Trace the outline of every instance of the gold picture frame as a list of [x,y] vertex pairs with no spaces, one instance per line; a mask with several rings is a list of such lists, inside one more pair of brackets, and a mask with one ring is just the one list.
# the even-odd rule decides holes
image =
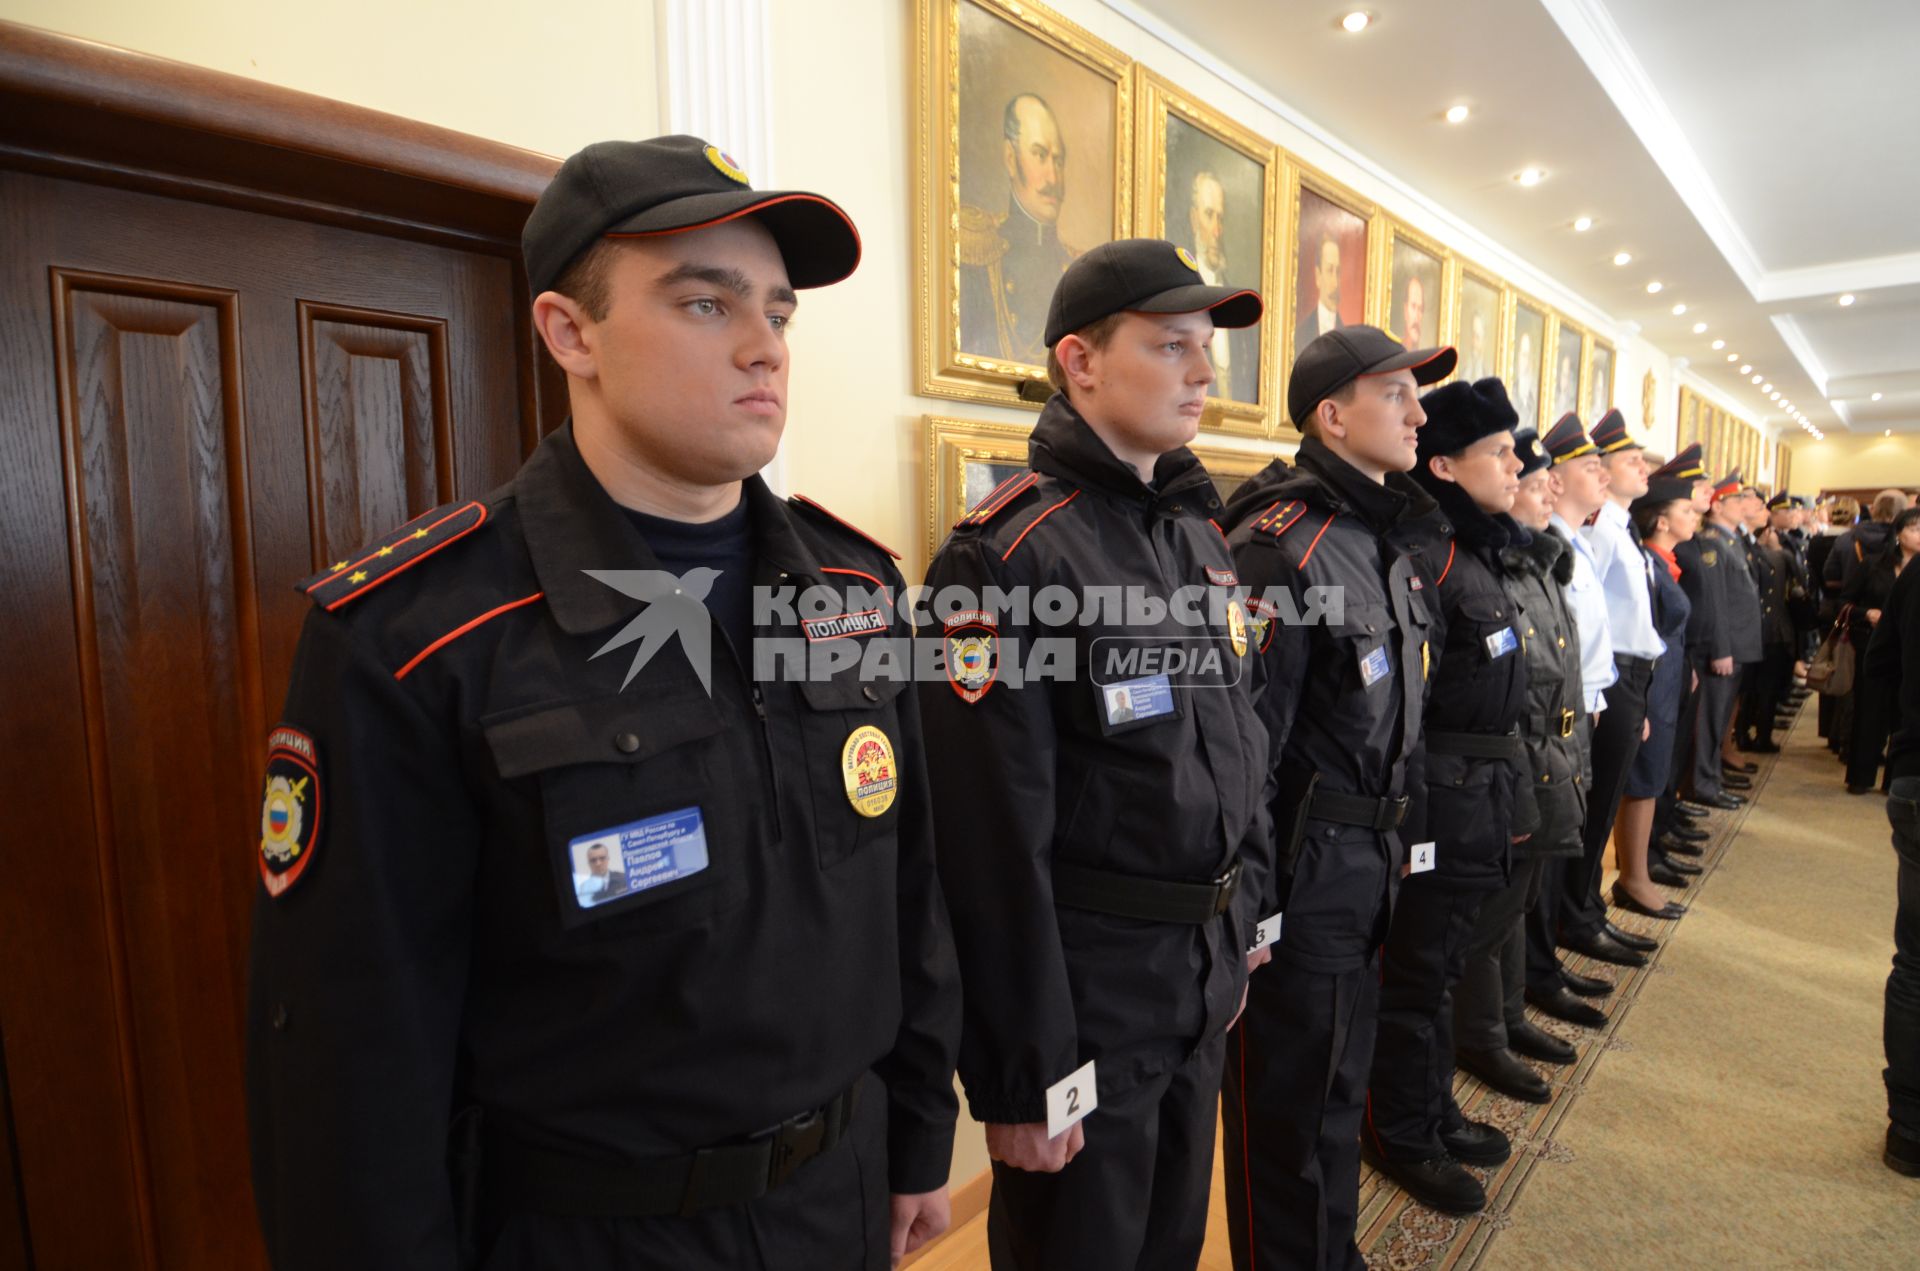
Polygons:
[[[1588,332],[1582,377],[1583,391],[1582,401],[1586,404],[1586,412],[1596,421],[1608,410],[1616,407],[1615,386],[1617,371],[1617,351],[1614,344]],[[1643,419],[1640,430],[1643,435],[1650,429],[1651,421]]]
[[[1418,232],[1393,217],[1382,216],[1382,240],[1372,282],[1368,308],[1370,322],[1388,332],[1408,348],[1432,347],[1441,343],[1440,331],[1451,304],[1450,294],[1452,251],[1441,242]],[[1410,332],[1410,289],[1401,286],[1400,269],[1403,258],[1410,260],[1423,256],[1432,261],[1433,295],[1428,296],[1423,282],[1419,332]],[[1409,277],[1422,277],[1427,271],[1423,269]]]
[[[1546,420],[1556,422],[1569,410],[1580,416],[1584,427],[1590,430],[1598,419],[1588,419],[1582,414],[1586,399],[1584,391],[1587,331],[1554,310],[1547,339],[1553,355],[1543,365],[1542,395]],[[1567,336],[1572,336],[1573,346],[1570,351],[1566,344]],[[1565,381],[1570,374],[1571,385]]]
[[[1276,303],[1283,305],[1283,342],[1276,393],[1283,403],[1290,371],[1299,348],[1319,331],[1302,332],[1307,289],[1313,285],[1313,262],[1303,260],[1303,252],[1319,250],[1320,233],[1315,231],[1315,246],[1310,249],[1303,239],[1302,218],[1308,199],[1318,200],[1315,206],[1327,205],[1361,223],[1359,240],[1355,242],[1352,225],[1341,225],[1338,270],[1341,279],[1337,315],[1344,326],[1367,321],[1370,291],[1379,268],[1377,259],[1384,232],[1384,218],[1375,204],[1310,166],[1292,158],[1288,164],[1286,195],[1279,210],[1283,232],[1275,240],[1286,243],[1285,266]],[[1299,435],[1282,413],[1273,435],[1297,442]],[[1361,262],[1359,287],[1353,288],[1350,281],[1355,257]],[[1350,290],[1359,296],[1357,306],[1349,297]]]
[[1215,480],[1215,485],[1224,505],[1243,482],[1261,472],[1276,458],[1291,458],[1297,451],[1297,444],[1273,443],[1259,450],[1219,447],[1195,443],[1188,447],[1200,460]]
[[[919,0],[917,7],[916,175],[915,188],[916,381],[920,394],[1034,409],[1018,392],[1021,383],[1044,379],[1045,354],[1039,343],[1054,282],[1075,253],[1132,232],[1133,65],[1125,55],[1050,9],[1024,0]],[[1032,244],[1011,228],[1015,220],[1034,233]],[[1008,126],[1018,126],[1024,146],[1005,135]],[[1041,210],[1029,215],[1025,198]]]
[[[1508,302],[1508,288],[1505,281],[1491,271],[1455,256],[1452,261],[1452,278],[1448,286],[1449,301],[1441,341],[1459,351],[1456,375],[1471,382],[1480,378],[1502,375],[1506,362],[1504,341],[1507,334],[1503,320]],[[1481,342],[1477,361],[1474,353],[1473,316],[1483,316],[1478,338]],[[1491,303],[1483,307],[1476,303],[1472,314],[1467,311],[1470,297],[1476,299],[1481,292],[1490,293]]]
[[[1216,246],[1227,265],[1217,284],[1256,288],[1265,299],[1275,295],[1281,249],[1274,236],[1281,223],[1272,213],[1282,196],[1284,160],[1278,147],[1191,96],[1170,81],[1139,65],[1135,66],[1136,222],[1140,236],[1165,238],[1188,250],[1205,270],[1212,267],[1200,239],[1200,180],[1209,176],[1228,217],[1215,217]],[[1218,393],[1211,397],[1201,425],[1203,430],[1265,437],[1279,409],[1277,399],[1278,315],[1270,303],[1261,324],[1244,332],[1217,331],[1214,342]],[[1258,258],[1250,271],[1232,263],[1246,254],[1246,227],[1231,220],[1231,209],[1244,206],[1257,193],[1261,215],[1252,227]],[[1195,213],[1190,224],[1170,223],[1169,207],[1187,201]],[[1239,360],[1252,358],[1251,376]],[[1170,170],[1178,176],[1170,187]]]
[[[1544,436],[1555,420],[1548,417],[1545,368],[1552,311],[1543,303],[1509,286],[1502,341],[1502,376],[1522,427],[1531,425]],[[1524,365],[1531,359],[1531,371]]]

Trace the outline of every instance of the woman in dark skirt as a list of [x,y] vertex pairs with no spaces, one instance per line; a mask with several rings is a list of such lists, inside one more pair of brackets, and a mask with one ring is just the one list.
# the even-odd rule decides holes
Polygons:
[[1896,515],[1882,551],[1864,568],[1855,570],[1840,596],[1843,606],[1851,604],[1849,634],[1855,653],[1855,678],[1852,696],[1853,708],[1847,758],[1846,784],[1849,794],[1863,794],[1875,790],[1891,724],[1891,706],[1882,687],[1866,671],[1864,654],[1899,573],[1920,550],[1920,508],[1910,508]]
[[1652,560],[1653,604],[1655,627],[1667,648],[1657,662],[1648,688],[1646,736],[1631,765],[1626,790],[1612,833],[1620,875],[1612,890],[1613,903],[1632,912],[1660,918],[1678,918],[1685,907],[1669,901],[1648,874],[1648,852],[1655,802],[1668,786],[1681,702],[1686,696],[1689,667],[1685,651],[1686,628],[1692,607],[1679,582],[1680,568],[1672,552],[1675,545],[1691,538],[1700,518],[1691,498],[1691,482],[1677,478],[1657,478],[1650,482],[1648,493],[1633,501],[1629,513]]

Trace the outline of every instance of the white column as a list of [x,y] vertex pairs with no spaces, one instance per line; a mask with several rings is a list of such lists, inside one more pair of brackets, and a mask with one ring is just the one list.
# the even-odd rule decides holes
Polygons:
[[[770,104],[771,85],[769,0],[656,0],[662,132],[700,136],[730,155],[758,189],[774,188],[775,162]],[[786,494],[784,456],[779,452],[761,474],[776,493]]]

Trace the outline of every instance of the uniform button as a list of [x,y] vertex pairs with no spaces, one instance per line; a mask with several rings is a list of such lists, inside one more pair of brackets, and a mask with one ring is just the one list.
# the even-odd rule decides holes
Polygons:
[[289,1013],[284,1003],[278,1003],[275,1008],[271,1019],[272,1028],[277,1031],[286,1029],[289,1019]]
[[637,751],[640,745],[640,739],[633,733],[624,732],[616,735],[613,743],[616,749],[625,754],[631,754]]
[[1550,774],[1543,774],[1540,780],[1544,783],[1549,782],[1550,778]]
[[1557,647],[1564,648],[1566,643],[1563,637],[1559,637],[1557,640]]
[[871,685],[862,685],[862,695],[870,702],[877,702],[879,699],[879,695],[876,689]]

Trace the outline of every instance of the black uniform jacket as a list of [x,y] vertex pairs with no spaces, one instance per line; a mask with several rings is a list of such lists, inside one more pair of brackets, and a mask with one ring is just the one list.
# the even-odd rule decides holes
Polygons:
[[1526,651],[1527,703],[1519,724],[1527,752],[1526,790],[1518,793],[1510,833],[1530,837],[1513,848],[1515,856],[1579,856],[1588,789],[1591,781],[1590,754],[1578,724],[1583,708],[1579,635],[1564,590],[1573,574],[1572,547],[1550,530],[1533,533],[1526,544],[1510,545],[1502,550],[1503,582],[1518,611]]
[[[931,563],[927,583],[936,605],[949,588],[986,602],[989,587],[1029,596],[1054,586],[1079,604],[1072,625],[1045,625],[1036,606],[1024,624],[1015,605],[979,611],[988,621],[947,623],[949,643],[966,633],[994,640],[1001,674],[971,702],[949,683],[922,683],[942,881],[951,910],[964,987],[965,1019],[959,1069],[975,1117],[990,1124],[1045,1121],[1045,1090],[1092,1059],[1102,1099],[1184,1061],[1200,1043],[1222,1032],[1238,1006],[1255,922],[1252,898],[1268,871],[1269,836],[1258,795],[1267,751],[1244,684],[1253,659],[1243,623],[1237,655],[1225,620],[1202,626],[1122,624],[1111,607],[1080,603],[1096,588],[1167,599],[1179,591],[1224,604],[1232,587],[1232,557],[1209,515],[1220,503],[1205,468],[1184,448],[1161,457],[1152,489],[1117,458],[1058,393],[1043,410],[1030,440],[1030,473],[1011,479],[964,517]],[[1054,903],[1055,861],[1161,880],[1213,881],[1242,861],[1246,882],[1230,913],[1203,924],[1155,923]],[[1165,698],[1135,697],[1134,719],[1109,720],[1103,689],[1118,681],[1109,658],[1139,648],[1213,649],[1220,674],[1197,688],[1170,674]],[[1013,684],[1006,663],[1026,662],[1036,640],[1058,640],[1073,673]]]
[[1436,533],[1424,549],[1426,558],[1439,564],[1436,587],[1447,635],[1436,653],[1425,725],[1426,737],[1424,801],[1415,800],[1419,838],[1436,842],[1435,877],[1464,886],[1496,889],[1506,881],[1512,833],[1515,805],[1526,779],[1525,761],[1447,753],[1446,735],[1469,734],[1490,737],[1514,735],[1528,697],[1527,651],[1516,606],[1503,585],[1502,549],[1530,537],[1510,516],[1485,514],[1457,484],[1436,478],[1423,467],[1417,477],[1435,498],[1451,531]]
[[1737,663],[1758,662],[1762,656],[1761,607],[1758,587],[1751,567],[1747,540],[1732,530],[1703,521],[1695,536],[1703,555],[1712,554],[1722,588],[1723,620],[1726,626],[1730,653]]
[[1697,531],[1694,536],[1674,546],[1674,556],[1682,571],[1680,584],[1691,605],[1685,640],[1688,655],[1696,664],[1733,656],[1732,635],[1728,625],[1729,606],[1726,569],[1721,562],[1722,547]]
[[[658,568],[638,531],[585,467],[568,426],[549,436],[508,486],[459,512],[432,512],[383,543],[406,555],[415,533],[457,516],[471,531],[401,568],[380,573],[381,551],[364,552],[365,587],[345,572],[314,585],[281,727],[309,739],[318,756],[307,813],[320,820],[303,873],[276,896],[263,887],[254,919],[248,1028],[253,1179],[269,1252],[277,1267],[451,1267],[454,1255],[447,1156],[449,1116],[474,1104],[494,1126],[540,1147],[611,1160],[674,1156],[760,1130],[825,1103],[873,1069],[888,1086],[892,1190],[917,1193],[940,1186],[949,1171],[959,1013],[957,968],[936,875],[917,697],[901,681],[862,684],[855,668],[823,683],[755,682],[714,622],[710,696],[674,637],[629,677],[635,644],[599,652],[644,606],[583,571]],[[746,482],[763,584],[898,595],[902,582],[884,550],[808,504],[781,502],[756,477]],[[649,820],[673,850],[677,880],[645,888],[628,858],[628,893],[590,908],[575,901],[576,839]],[[851,733],[869,725],[885,736],[892,755],[892,803],[875,817],[855,811],[841,757]],[[797,620],[760,622],[757,637],[804,639]],[[878,639],[910,637],[907,621],[887,608]]]
[[[1392,799],[1406,795],[1409,764],[1418,747],[1427,686],[1425,670],[1440,637],[1415,549],[1414,524],[1435,514],[1432,498],[1402,473],[1376,484],[1312,437],[1302,442],[1292,473],[1278,460],[1237,490],[1224,518],[1242,583],[1252,591],[1259,656],[1255,706],[1267,730],[1273,763],[1266,789],[1282,865],[1264,897],[1262,913],[1285,911],[1275,955],[1311,971],[1338,972],[1363,966],[1379,942],[1405,857],[1403,835],[1303,817],[1311,786],[1343,794]],[[1336,590],[1343,598],[1337,623],[1315,617],[1315,603]]]

